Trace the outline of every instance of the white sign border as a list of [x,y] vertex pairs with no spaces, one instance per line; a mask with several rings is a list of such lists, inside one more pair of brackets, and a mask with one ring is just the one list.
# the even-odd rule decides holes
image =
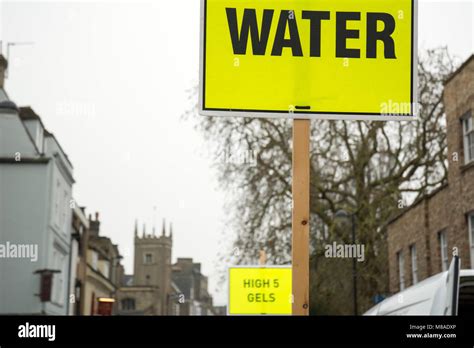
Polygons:
[[257,112],[245,111],[223,110],[214,110],[204,109],[203,101],[204,93],[204,69],[205,33],[205,18],[206,4],[207,0],[201,0],[200,23],[200,52],[199,75],[199,99],[198,106],[200,115],[205,116],[234,117],[261,118],[296,119],[311,119],[316,120],[320,119],[333,120],[383,121],[419,121],[418,108],[418,59],[417,55],[418,49],[418,0],[412,0],[412,27],[413,31],[412,36],[412,67],[411,71],[412,77],[412,115],[376,115],[365,113],[352,114],[350,113],[329,113],[331,114],[295,111],[281,112]]

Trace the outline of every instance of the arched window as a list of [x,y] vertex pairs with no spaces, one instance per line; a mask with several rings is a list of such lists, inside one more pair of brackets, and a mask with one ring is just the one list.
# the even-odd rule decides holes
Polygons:
[[131,310],[135,310],[135,299],[131,298],[126,298],[121,301],[121,303],[122,309],[127,311]]

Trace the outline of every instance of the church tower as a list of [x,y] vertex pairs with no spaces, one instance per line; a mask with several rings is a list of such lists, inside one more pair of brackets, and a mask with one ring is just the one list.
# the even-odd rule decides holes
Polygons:
[[161,314],[167,314],[167,299],[171,289],[171,272],[172,232],[166,235],[165,221],[163,224],[162,232],[160,236],[155,235],[155,231],[153,227],[152,234],[147,234],[145,224],[143,228],[142,236],[139,235],[137,222],[135,225],[134,238],[135,255],[134,256],[134,278],[133,280],[134,286],[144,286],[157,287],[159,291]]

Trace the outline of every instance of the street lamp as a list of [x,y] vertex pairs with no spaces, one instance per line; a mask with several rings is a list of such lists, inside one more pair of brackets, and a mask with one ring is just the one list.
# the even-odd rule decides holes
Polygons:
[[[355,247],[356,241],[356,230],[355,213],[349,213],[344,210],[340,210],[336,212],[335,217],[336,218],[348,220],[350,219],[351,223],[352,243]],[[353,287],[353,303],[354,315],[357,316],[358,314],[357,290],[357,266],[356,257],[352,257],[352,265]]]

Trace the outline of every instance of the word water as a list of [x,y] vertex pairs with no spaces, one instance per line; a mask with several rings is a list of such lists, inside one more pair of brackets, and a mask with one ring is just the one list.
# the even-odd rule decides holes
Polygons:
[[[310,57],[321,57],[321,38],[325,37],[323,28],[326,26],[322,22],[332,22],[335,16],[335,23],[329,23],[335,28],[336,46],[335,56],[341,58],[360,58],[360,50],[355,48],[347,48],[347,39],[359,39],[360,33],[359,29],[348,29],[348,23],[352,21],[361,21],[361,12],[337,12],[332,14],[328,11],[301,11],[301,19],[310,28],[309,47]],[[274,9],[264,9],[260,28],[257,22],[256,9],[244,9],[239,31],[236,8],[226,8],[227,21],[233,48],[234,54],[239,55],[246,55],[249,33],[252,43],[253,55],[265,55],[273,21]],[[368,12],[365,17],[366,35],[365,39],[366,53],[366,58],[377,58],[377,42],[380,41],[384,46],[384,59],[396,59],[395,50],[395,45],[392,35],[396,28],[396,22],[392,14],[381,12]],[[300,35],[294,10],[281,10],[278,21],[271,51],[271,56],[282,56],[283,47],[290,48],[294,57],[303,57],[303,52]]]

